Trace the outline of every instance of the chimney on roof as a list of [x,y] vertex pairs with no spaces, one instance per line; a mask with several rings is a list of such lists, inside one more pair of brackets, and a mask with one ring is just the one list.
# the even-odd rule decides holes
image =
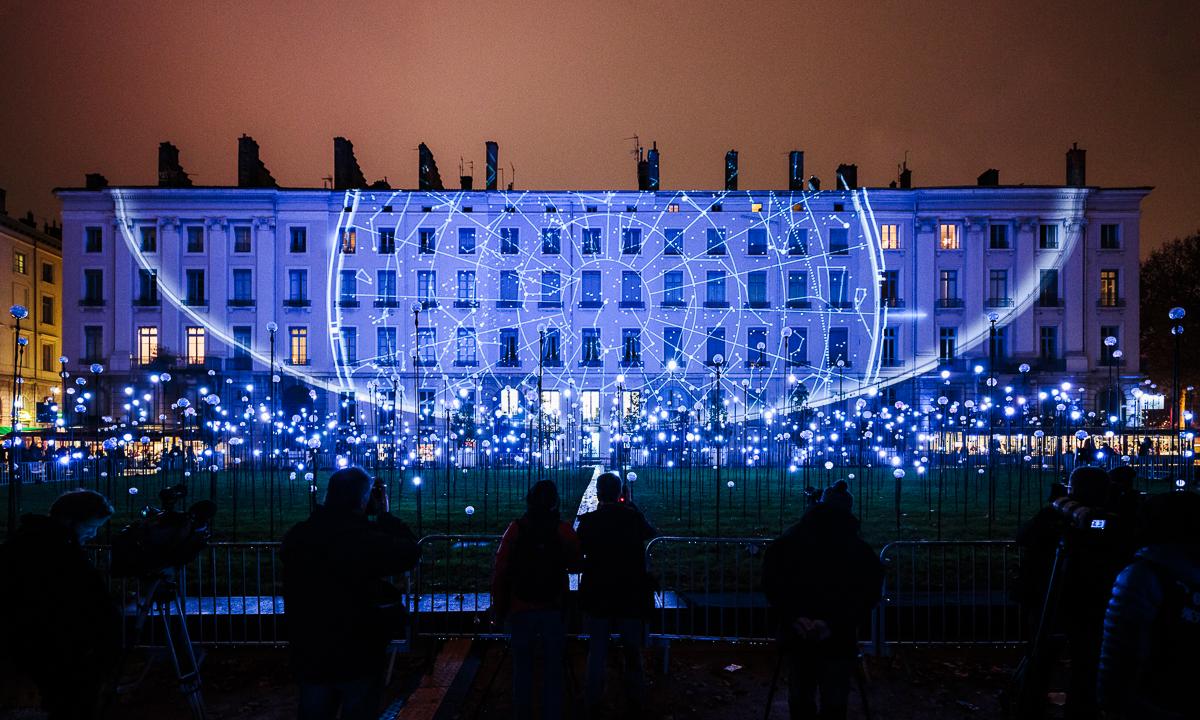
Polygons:
[[108,180],[103,174],[97,173],[87,173],[85,176],[85,189],[90,190],[101,190],[108,187]]
[[460,189],[464,191],[469,191],[473,190],[473,176],[467,175],[460,175]]
[[238,188],[249,188],[277,187],[277,183],[259,156],[259,144],[250,136],[243,134],[238,141]]
[[808,190],[816,192],[820,190],[820,178],[814,175],[810,175],[807,183],[808,185]]
[[1073,143],[1072,148],[1067,151],[1066,156],[1066,185],[1074,187],[1086,187],[1086,150],[1078,148],[1077,143]]
[[494,191],[498,189],[498,144],[494,141],[486,141],[485,145],[486,159],[486,165],[485,186],[487,191]]
[[979,175],[977,179],[977,185],[990,187],[999,186],[999,170],[994,168],[989,168]]
[[37,223],[34,217],[34,213],[30,210],[18,221],[27,226],[36,230],[37,226]]
[[4,188],[0,188],[0,216],[7,216],[6,197],[6,191]]
[[794,150],[789,153],[789,191],[796,192],[802,192],[804,189],[804,151]]
[[652,147],[647,153],[647,169],[648,185],[646,189],[652,192],[656,192],[660,190],[660,154],[657,148],[656,142],[652,141]]
[[853,190],[858,187],[857,180],[857,166],[854,164],[840,164],[837,168],[835,176],[843,189],[849,190]]
[[638,191],[646,191],[649,189],[649,164],[644,155],[643,149],[638,143],[635,150],[636,154],[636,171]]
[[161,142],[158,149],[158,186],[171,188],[192,187],[192,182],[180,164],[178,148],[169,142]]
[[43,223],[43,233],[52,237],[62,240],[62,226],[55,222]]
[[725,191],[736,191],[738,186],[738,152],[735,150],[730,150],[726,153],[725,160]]
[[342,136],[334,138],[334,190],[361,189],[367,186],[366,180],[356,160],[352,142]]
[[418,189],[422,191],[439,190],[444,189],[435,158],[426,144],[420,142],[419,149],[419,164]]
[[906,160],[902,162],[899,174],[899,189],[912,189],[912,171],[907,166]]

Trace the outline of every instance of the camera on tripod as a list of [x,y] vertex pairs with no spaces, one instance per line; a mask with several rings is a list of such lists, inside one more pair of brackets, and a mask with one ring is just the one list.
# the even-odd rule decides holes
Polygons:
[[141,512],[141,517],[121,530],[113,539],[111,571],[114,576],[136,578],[150,577],[184,565],[197,557],[212,537],[212,521],[216,513],[216,505],[212,501],[202,500],[194,503],[185,511],[175,509],[187,498],[188,489],[184,483],[162,489],[159,494],[161,508],[147,506]]
[[1063,517],[1070,522],[1073,529],[1103,531],[1109,529],[1112,521],[1117,519],[1110,511],[1080,502],[1068,496],[1055,499],[1051,503],[1051,507]]

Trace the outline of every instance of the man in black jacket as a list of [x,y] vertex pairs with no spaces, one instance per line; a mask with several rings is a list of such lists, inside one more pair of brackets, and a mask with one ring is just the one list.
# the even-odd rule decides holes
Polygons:
[[[764,560],[763,589],[781,621],[781,641],[789,666],[789,706],[792,719],[822,718],[835,719],[846,718],[851,675],[857,654],[857,631],[881,596],[882,566],[872,548],[858,536],[859,522],[850,512],[850,496],[843,487],[827,490],[821,501],[809,509],[799,521],[768,547]],[[815,698],[819,689],[821,705],[819,715]]]
[[105,497],[92,491],[81,490],[65,493],[52,504],[48,515],[23,515],[20,527],[6,542],[0,554],[0,615],[6,619],[0,634],[0,647],[10,652],[16,665],[32,674],[50,718],[90,719],[100,717],[120,659],[121,643],[121,619],[102,574],[93,566],[83,546],[92,539],[114,511]]
[[378,484],[373,488],[369,476],[359,467],[338,470],[330,477],[324,505],[318,506],[311,516],[290,529],[283,538],[282,550],[285,611],[294,673],[300,686],[299,711],[300,720],[335,719],[340,706],[342,720],[377,717],[383,668],[388,644],[403,628],[404,607],[398,590],[383,578],[401,574],[415,567],[420,553],[416,538],[406,524],[388,512],[386,488]]
[[617,474],[609,472],[598,476],[596,490],[599,503],[597,509],[580,517],[577,532],[583,557],[583,572],[580,584],[581,604],[588,617],[586,626],[589,637],[586,696],[588,708],[596,707],[603,696],[607,648],[610,635],[619,634],[625,657],[625,679],[627,698],[632,713],[640,712],[644,684],[641,656],[644,641],[646,617],[653,604],[651,580],[645,566],[644,543],[658,534],[639,510],[630,503],[620,501],[622,482]]

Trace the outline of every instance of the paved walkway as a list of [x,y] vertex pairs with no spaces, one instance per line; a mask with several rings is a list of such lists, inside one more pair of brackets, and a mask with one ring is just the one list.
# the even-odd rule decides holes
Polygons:
[[589,482],[582,495],[580,503],[577,510],[576,517],[573,527],[578,529],[578,517],[597,508],[598,504],[598,500],[596,492],[596,481],[598,477],[603,471],[603,466],[597,465],[594,469],[593,474]]

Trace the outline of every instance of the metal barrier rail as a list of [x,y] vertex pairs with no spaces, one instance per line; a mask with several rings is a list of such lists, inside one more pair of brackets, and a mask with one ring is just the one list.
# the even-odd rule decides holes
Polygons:
[[1009,645],[1021,643],[1027,638],[1027,617],[1015,595],[1022,554],[1014,541],[897,541],[884,546],[879,557],[886,567],[882,599],[873,616],[872,641],[877,653],[882,653],[886,646],[951,644]]
[[491,579],[494,560],[501,536],[483,534],[426,535],[419,540],[421,558],[415,571],[408,574],[408,599],[414,635],[445,637],[459,636],[488,637],[504,635],[503,629],[491,627],[488,611],[491,606]]

